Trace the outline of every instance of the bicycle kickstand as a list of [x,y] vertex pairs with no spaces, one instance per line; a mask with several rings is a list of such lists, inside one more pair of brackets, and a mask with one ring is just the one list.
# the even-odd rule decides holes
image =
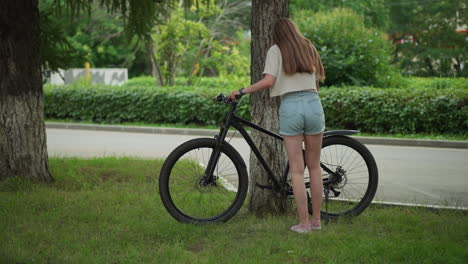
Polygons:
[[325,223],[327,224],[329,223],[328,206],[328,202],[330,190],[328,187],[325,187],[324,191],[325,195],[326,211]]

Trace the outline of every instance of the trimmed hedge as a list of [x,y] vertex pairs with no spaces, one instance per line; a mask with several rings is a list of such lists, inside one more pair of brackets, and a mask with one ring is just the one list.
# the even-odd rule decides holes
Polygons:
[[322,102],[326,116],[326,126],[353,129],[358,129],[364,132],[391,133],[437,133],[466,134],[468,130],[468,90],[446,89],[442,90],[430,89],[388,89],[349,87],[345,88],[333,88],[324,90],[322,94]]
[[[190,91],[183,87],[160,88],[148,87],[112,87],[104,86],[88,88],[74,88],[63,86],[50,86],[45,89],[45,118],[70,119],[80,121],[86,121],[112,123],[135,122],[158,123],[179,123],[218,124],[225,116],[229,109],[225,104],[218,104],[211,99],[217,94],[209,94],[203,95]],[[249,118],[248,100],[243,101],[239,106],[239,114],[244,117]]]
[[[466,134],[468,130],[468,89],[422,89],[399,89],[363,87],[324,87],[321,91],[321,97],[326,117],[327,127],[350,129],[358,129],[364,132],[393,133],[437,133]],[[160,123],[178,123],[219,124],[225,116],[229,109],[228,105],[215,103],[212,99],[224,88],[207,89],[192,89],[185,87],[110,87],[105,86],[86,88],[47,85],[45,91],[45,118],[65,119],[112,123],[133,122]],[[249,97],[244,97],[239,106],[238,115],[250,120],[249,103]],[[224,92],[228,93],[233,89],[225,88]]]

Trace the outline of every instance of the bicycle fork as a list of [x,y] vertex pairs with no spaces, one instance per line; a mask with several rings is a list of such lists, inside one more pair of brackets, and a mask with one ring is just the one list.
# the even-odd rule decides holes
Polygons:
[[212,152],[208,163],[204,175],[200,181],[200,186],[206,186],[209,184],[216,184],[216,179],[217,181],[218,176],[214,176],[214,172],[217,164],[221,155],[221,148],[228,131],[231,125],[231,120],[234,112],[237,106],[233,104],[231,107],[230,112],[224,124],[221,128],[219,134],[215,136],[216,145]]

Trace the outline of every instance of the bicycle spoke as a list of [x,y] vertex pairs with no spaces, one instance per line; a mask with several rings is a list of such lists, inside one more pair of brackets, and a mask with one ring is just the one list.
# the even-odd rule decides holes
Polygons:
[[[328,212],[333,215],[344,214],[348,212],[352,212],[362,201],[365,196],[370,183],[370,171],[365,159],[354,147],[350,147],[346,142],[352,139],[341,138],[337,140],[346,144],[336,143],[329,144],[322,148],[321,163],[334,173],[341,175],[340,178],[334,178],[328,173],[322,170],[322,175],[323,179],[329,181],[328,186],[332,188],[335,192],[331,191],[329,197]],[[326,210],[323,206],[321,210]],[[322,196],[324,200],[325,195]]]
[[206,168],[208,161],[214,149],[208,148],[196,148],[180,157],[179,161],[173,169],[173,173],[170,178],[169,191],[173,202],[180,211],[195,218],[207,219],[221,214],[228,209],[235,199],[239,186],[235,166],[229,158],[222,153],[219,158],[214,170],[213,183],[207,181],[206,186],[202,185],[204,181]]

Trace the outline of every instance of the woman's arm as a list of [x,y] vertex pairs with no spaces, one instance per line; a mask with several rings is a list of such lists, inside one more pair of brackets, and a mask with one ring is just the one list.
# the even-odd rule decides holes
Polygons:
[[[270,74],[264,74],[264,75],[263,79],[255,83],[248,87],[243,89],[244,94],[256,92],[263,90],[272,86],[273,86],[276,80],[276,77]],[[229,99],[232,100],[237,100],[235,96],[240,94],[240,93],[237,89],[230,94]]]

